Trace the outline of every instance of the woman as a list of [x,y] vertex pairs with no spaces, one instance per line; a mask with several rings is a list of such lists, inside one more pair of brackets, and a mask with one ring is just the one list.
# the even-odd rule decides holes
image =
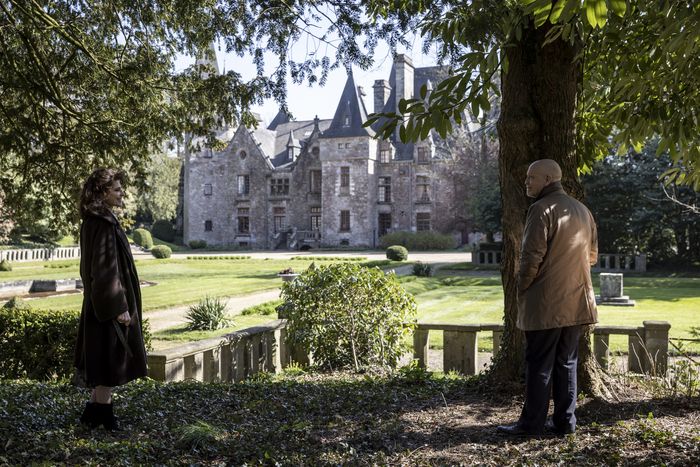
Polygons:
[[81,195],[80,208],[82,222],[80,236],[81,255],[80,272],[84,289],[83,302],[76,347],[75,362],[78,382],[92,390],[91,397],[80,418],[80,422],[92,428],[102,425],[108,430],[118,429],[113,410],[111,394],[112,388],[147,375],[146,356],[141,326],[142,311],[139,281],[127,238],[111,209],[123,206],[123,172],[102,168],[94,171],[85,182]]

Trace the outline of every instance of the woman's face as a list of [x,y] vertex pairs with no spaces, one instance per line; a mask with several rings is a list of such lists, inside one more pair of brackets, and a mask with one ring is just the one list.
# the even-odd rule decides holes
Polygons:
[[122,189],[121,182],[117,180],[112,183],[109,187],[105,196],[105,202],[110,208],[117,207],[123,207],[123,199],[124,193]]

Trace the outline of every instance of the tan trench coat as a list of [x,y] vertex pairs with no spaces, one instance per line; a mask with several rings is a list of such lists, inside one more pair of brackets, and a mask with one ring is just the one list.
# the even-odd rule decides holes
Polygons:
[[523,238],[518,279],[518,328],[525,331],[549,329],[597,322],[597,312],[589,267],[597,262],[597,229],[591,213],[583,204],[566,194],[558,181],[545,187],[534,204],[529,207]]

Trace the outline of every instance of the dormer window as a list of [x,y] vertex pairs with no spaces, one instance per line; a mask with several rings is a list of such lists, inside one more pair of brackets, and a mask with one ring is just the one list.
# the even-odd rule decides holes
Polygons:
[[344,120],[344,125],[345,127],[349,127],[351,124],[351,116],[349,115],[345,115]]

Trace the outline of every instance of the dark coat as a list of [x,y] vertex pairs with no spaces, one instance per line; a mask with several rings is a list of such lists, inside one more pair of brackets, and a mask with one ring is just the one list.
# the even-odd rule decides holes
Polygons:
[[[83,302],[78,333],[75,357],[75,364],[79,381],[88,387],[103,386],[111,387],[125,384],[137,378],[147,376],[146,355],[142,333],[142,310],[139,280],[126,236],[113,215],[108,212],[104,215],[87,215],[82,222],[80,237],[81,254],[80,271],[84,289]],[[116,317],[128,310],[131,315],[131,323],[129,327],[116,323]],[[129,350],[120,339],[114,323],[121,329]]]
[[589,210],[580,202],[566,194],[558,181],[545,187],[534,204],[529,208],[523,236],[518,283],[518,328],[525,331],[543,330],[597,322],[597,312],[589,267],[597,262],[597,231],[594,219]]

